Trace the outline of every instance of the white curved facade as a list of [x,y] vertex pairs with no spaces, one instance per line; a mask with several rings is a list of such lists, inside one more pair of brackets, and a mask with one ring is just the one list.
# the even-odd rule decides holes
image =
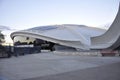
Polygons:
[[118,12],[115,19],[108,30],[107,31],[107,32],[102,35],[94,37],[91,37],[91,48],[94,49],[112,49],[110,50],[115,49],[120,46],[120,5],[118,11]]
[[62,45],[71,47],[76,48],[87,50],[90,49],[91,41],[90,42],[90,37],[97,36],[102,34],[106,31],[105,30],[97,28],[89,27],[82,25],[73,25],[67,24],[65,25],[59,25],[43,26],[37,27],[25,30],[15,32],[11,34],[11,36],[12,38],[16,36],[23,36],[35,38],[41,39],[47,41],[48,41]]

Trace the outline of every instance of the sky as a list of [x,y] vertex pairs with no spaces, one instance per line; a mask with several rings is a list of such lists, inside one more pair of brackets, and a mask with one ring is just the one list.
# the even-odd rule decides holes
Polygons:
[[63,24],[78,24],[91,26],[96,27],[100,27],[100,25],[102,25],[110,23],[113,21],[117,13],[120,0],[0,0],[0,25],[7,26],[8,26],[13,29],[19,29],[17,30],[25,29],[38,26],[50,25]]

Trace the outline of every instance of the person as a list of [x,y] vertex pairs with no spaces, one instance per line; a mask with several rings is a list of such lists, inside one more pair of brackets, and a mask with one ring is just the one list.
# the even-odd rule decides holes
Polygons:
[[38,42],[40,41],[34,40],[33,45],[34,43],[34,52],[36,53],[40,53],[41,51],[41,44]]

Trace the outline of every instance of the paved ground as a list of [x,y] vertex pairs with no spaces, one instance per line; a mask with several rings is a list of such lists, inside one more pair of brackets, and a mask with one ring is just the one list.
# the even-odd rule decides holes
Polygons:
[[107,57],[83,56],[67,56],[57,55],[50,52],[46,53],[36,54],[22,56],[15,58],[17,57],[13,57],[9,59],[0,59],[0,80],[108,80],[106,79],[113,80],[120,80],[120,76],[119,78],[120,72],[120,57]]
[[92,68],[84,69],[80,70],[82,69],[79,70],[68,72],[63,73],[59,74],[52,75],[40,77],[25,79],[26,80],[120,80],[120,72],[119,67],[120,69],[120,63],[115,63],[113,64],[102,66]]

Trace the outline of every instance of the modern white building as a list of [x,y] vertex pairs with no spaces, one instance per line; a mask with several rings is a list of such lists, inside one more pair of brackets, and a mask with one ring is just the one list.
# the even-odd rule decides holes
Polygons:
[[[29,42],[33,42],[36,38],[38,39],[42,39],[42,40],[50,42],[61,45],[71,47],[78,49],[81,49],[86,50],[90,49],[90,47],[91,43],[90,38],[95,36],[102,35],[104,33],[105,33],[106,30],[92,27],[88,27],[83,25],[74,25],[67,24],[63,25],[58,25],[42,26],[33,28],[25,30],[15,32],[11,34],[12,39],[14,39],[14,42],[20,41],[22,42],[26,41]],[[29,40],[27,40],[27,37],[29,37]]]
[[118,12],[118,13],[114,21],[110,27],[107,31],[103,29],[92,27],[90,27],[82,25],[77,25],[69,24],[57,25],[41,26],[32,28],[25,30],[18,31],[11,34],[11,37],[14,41],[15,42],[20,40],[25,41],[32,42],[36,39],[44,40],[45,41],[55,43],[55,44],[64,46],[69,47],[75,48],[77,50],[82,50],[99,49],[115,49],[119,48],[120,44],[120,8]]

